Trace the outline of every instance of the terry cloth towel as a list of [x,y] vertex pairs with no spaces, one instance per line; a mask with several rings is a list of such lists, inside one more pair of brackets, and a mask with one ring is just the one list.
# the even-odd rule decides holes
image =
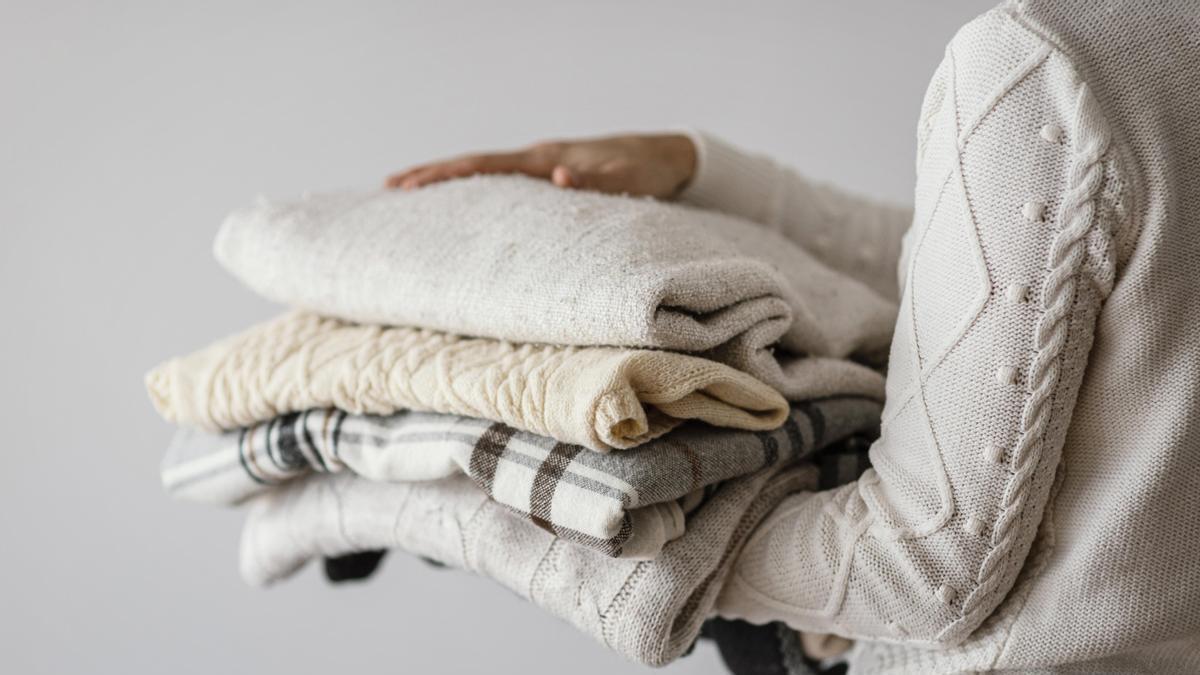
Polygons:
[[769,227],[720,213],[651,200],[556,188],[547,182],[516,176],[490,176],[451,181],[417,190],[314,196],[291,202],[261,203],[228,216],[214,244],[218,261],[253,290],[274,301],[355,322],[422,327],[458,334],[529,343],[641,347],[696,353],[748,372],[795,400],[808,397],[810,364],[803,356],[820,357],[828,377],[875,380],[876,394],[882,397],[882,377],[842,357],[854,354],[882,354],[890,341],[897,307],[854,279],[833,270]]
[[[190,355],[167,362],[146,376],[152,402],[165,419],[183,426],[212,430],[251,426],[289,412],[331,407],[358,414],[391,414],[402,409],[451,413],[503,422],[515,428],[601,451],[633,447],[665,433],[687,419],[699,419],[716,426],[758,430],[776,428],[787,418],[788,404],[775,390],[746,374],[707,359],[667,352],[596,347],[588,348],[514,344],[487,339],[469,339],[427,330],[355,325],[306,313],[290,313]],[[845,383],[813,380],[811,390],[842,389]]]
[[[385,483],[366,480],[348,473],[312,475],[253,498],[241,542],[241,573],[247,582],[259,586],[283,579],[314,557],[335,557],[357,551],[398,548],[489,577],[627,657],[649,665],[665,665],[686,651],[697,637],[704,619],[709,616],[731,563],[752,529],[788,494],[817,488],[819,470],[811,463],[802,461],[768,468],[721,484],[688,518],[686,531],[651,561],[613,559],[596,550],[569,544],[486,497],[469,478],[459,476],[431,482]],[[878,423],[859,408],[848,408],[843,415],[827,415],[825,433],[834,438]]]
[[782,427],[766,433],[713,428],[695,421],[638,448],[605,455],[480,419],[429,413],[404,412],[388,417],[350,415],[333,409],[285,415],[255,427],[219,435],[180,429],[165,457],[162,476],[167,491],[175,496],[204,502],[235,503],[295,477],[311,473],[347,470],[370,480],[392,482],[434,480],[463,472],[488,496],[561,538],[619,557],[654,557],[666,542],[683,533],[684,512],[679,500],[713,484],[810,454],[818,434],[830,442],[839,440],[823,433],[825,417],[857,407],[878,415],[879,405],[866,399],[832,399],[796,406]]

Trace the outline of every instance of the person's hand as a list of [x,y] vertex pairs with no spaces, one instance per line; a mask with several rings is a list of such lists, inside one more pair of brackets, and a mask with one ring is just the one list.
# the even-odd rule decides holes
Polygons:
[[440,181],[477,174],[518,173],[548,180],[561,187],[596,190],[602,192],[669,198],[676,196],[692,178],[696,167],[696,148],[686,135],[670,134],[666,135],[630,135],[572,141],[545,142],[518,151],[466,155],[461,157],[417,166],[391,176],[386,181],[387,187],[409,190]]

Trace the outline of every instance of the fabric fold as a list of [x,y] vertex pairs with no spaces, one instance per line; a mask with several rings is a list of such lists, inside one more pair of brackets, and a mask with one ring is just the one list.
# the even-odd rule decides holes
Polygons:
[[[670,662],[689,649],[711,611],[730,565],[753,528],[787,495],[819,487],[821,475],[852,477],[859,469],[860,453],[830,454],[856,463],[848,472],[803,461],[778,464],[721,484],[692,509],[683,535],[667,544],[655,560],[615,560],[598,551],[574,545],[521,518],[486,496],[468,477],[458,476],[436,481],[400,483],[370,481],[347,473],[309,476],[253,498],[241,542],[241,573],[248,584],[265,585],[284,579],[314,557],[338,557],[352,552],[396,548],[490,578],[630,659],[656,667]],[[820,438],[844,438],[855,432],[873,432],[878,421],[868,409],[851,407],[825,416]]]
[[728,483],[691,518],[684,536],[668,544],[656,560],[615,560],[599,552],[573,545],[518,517],[485,497],[465,476],[424,483],[376,483],[346,474],[312,476],[254,499],[242,538],[242,576],[253,585],[265,585],[288,576],[313,557],[342,555],[355,551],[395,547],[491,578],[633,660],[660,666],[678,657],[694,640],[732,559],[748,531],[783,494],[815,486],[816,469],[806,466],[791,469],[769,482],[767,472]]
[[[651,200],[556,188],[547,182],[516,176],[481,176],[433,185],[414,191],[316,195],[289,202],[265,202],[233,212],[223,223],[213,248],[220,263],[250,288],[272,301],[355,322],[423,327],[453,333],[526,343],[651,348],[705,355],[751,374],[786,394],[800,384],[788,375],[791,361],[810,356],[843,359],[854,354],[880,354],[890,340],[897,307],[852,277],[830,269],[800,246],[766,226],[725,214]],[[849,372],[856,365],[844,360],[838,367]],[[859,379],[873,373],[858,365]]]
[[162,473],[164,486],[172,496],[210,503],[234,504],[303,475],[347,471],[369,480],[384,482],[428,481],[464,473],[490,498],[562,538],[616,557],[654,557],[665,543],[683,534],[685,510],[715,484],[810,454],[838,438],[827,433],[826,418],[878,415],[880,405],[862,398],[841,398],[796,405],[782,426],[766,433],[714,428],[695,421],[643,446],[617,453],[602,454],[485,420],[457,416],[407,411],[384,417],[351,415],[330,409],[291,414],[243,430],[218,434],[180,429],[165,456]]
[[[603,452],[633,447],[660,436],[691,418],[720,427],[760,430],[778,427],[788,415],[788,404],[773,388],[729,366],[689,355],[650,350],[520,344],[460,337],[427,330],[356,325],[295,311],[192,354],[166,362],[147,376],[147,386],[155,407],[165,419],[182,426],[216,431],[250,426],[290,412],[330,406],[356,414],[390,414],[402,409],[451,413],[503,422],[513,427]],[[814,391],[826,383],[813,380]]]

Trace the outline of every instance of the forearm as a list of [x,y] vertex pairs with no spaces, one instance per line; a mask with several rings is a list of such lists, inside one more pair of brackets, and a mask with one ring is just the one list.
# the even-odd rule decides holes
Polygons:
[[[1113,240],[1132,227],[1124,207],[1127,174],[1109,147],[1109,132],[1097,101],[1065,60],[1038,61],[1039,42],[998,45],[1015,51],[1007,60],[1029,70],[1021,106],[988,91],[994,78],[993,52],[978,46],[1006,25],[1003,13],[983,17],[983,29],[962,34],[968,43],[943,71],[951,85],[934,79],[917,189],[921,220],[891,348],[881,437],[871,448],[872,469],[854,484],[832,491],[791,496],[759,529],[739,557],[717,608],[725,616],[759,622],[782,619],[795,629],[898,642],[947,645],[960,644],[998,608],[1012,590],[1033,546],[1050,499],[1079,389],[1086,372],[1096,321],[1119,273]],[[986,107],[963,134],[958,107],[982,111]],[[954,82],[979,98],[954,99]],[[1046,200],[1058,207],[1023,209]],[[1038,133],[1052,123],[1062,134]],[[1069,96],[1058,87],[1073,81]]]

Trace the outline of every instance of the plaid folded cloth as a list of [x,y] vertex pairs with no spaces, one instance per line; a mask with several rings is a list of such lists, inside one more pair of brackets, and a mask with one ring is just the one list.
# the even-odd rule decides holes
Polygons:
[[[774,507],[794,492],[817,489],[822,469],[803,460],[772,466],[722,483],[688,516],[685,534],[667,544],[655,560],[613,559],[597,550],[571,545],[486,497],[469,478],[461,476],[426,482],[390,483],[366,480],[349,473],[309,476],[254,497],[241,541],[241,574],[249,584],[264,585],[286,578],[312,558],[340,556],[357,551],[398,548],[451,566],[476,572],[507,587],[633,661],[662,666],[683,654],[699,635],[734,560],[751,532]],[[837,414],[825,411],[825,438],[838,438],[875,428],[879,409],[845,407]],[[861,461],[854,455],[855,469],[834,473],[849,478]]]
[[463,472],[494,500],[559,537],[615,557],[652,558],[665,543],[683,534],[685,510],[701,498],[705,487],[800,457],[840,439],[826,430],[826,418],[874,413],[879,405],[866,399],[848,397],[797,404],[781,428],[766,432],[739,431],[692,423],[638,448],[607,455],[514,429],[504,424],[460,416],[405,411],[387,417],[352,415],[330,408],[280,416],[270,422],[222,435],[180,429],[167,453],[162,470],[163,486],[174,496],[203,502],[232,504],[303,474],[347,470],[370,480],[388,482],[434,480]]

